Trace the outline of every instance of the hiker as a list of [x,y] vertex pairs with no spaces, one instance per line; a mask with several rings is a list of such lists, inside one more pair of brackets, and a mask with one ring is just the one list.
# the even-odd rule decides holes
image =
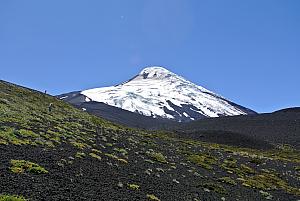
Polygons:
[[53,103],[50,103],[48,107],[49,112],[51,112],[54,106],[53,107]]

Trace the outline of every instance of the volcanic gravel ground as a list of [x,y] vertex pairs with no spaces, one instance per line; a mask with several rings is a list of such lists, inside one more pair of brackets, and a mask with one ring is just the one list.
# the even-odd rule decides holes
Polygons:
[[182,124],[178,124],[175,126],[169,127],[170,130],[176,130],[181,132],[187,136],[192,136],[192,138],[198,138],[202,136],[201,140],[232,145],[250,147],[262,149],[269,148],[271,144],[288,144],[292,145],[298,149],[300,148],[300,108],[291,108],[289,109],[283,110],[272,113],[246,116],[234,116],[228,117],[210,118],[192,122]]
[[[1,155],[0,156],[0,185],[1,193],[6,193],[23,195],[31,200],[146,200],[146,194],[154,194],[162,200],[220,200],[225,198],[227,200],[266,200],[260,195],[259,190],[251,189],[240,186],[221,185],[228,191],[224,194],[220,194],[202,187],[202,183],[216,181],[217,177],[226,176],[225,172],[219,169],[212,171],[206,170],[188,162],[181,156],[177,154],[176,150],[177,144],[171,145],[160,140],[156,141],[158,150],[163,153],[171,164],[167,164],[155,162],[146,162],[147,156],[145,153],[153,147],[146,145],[142,147],[136,143],[129,144],[125,139],[113,144],[116,146],[122,146],[127,147],[129,159],[127,164],[120,163],[108,157],[101,155],[102,159],[100,160],[87,156],[82,159],[74,157],[79,150],[67,144],[63,144],[55,148],[48,148],[7,145],[0,146]],[[37,175],[28,173],[16,174],[9,171],[10,163],[10,159],[28,160],[39,164],[47,169],[50,173]],[[281,190],[271,192],[275,200],[295,200],[298,198]],[[232,154],[218,151],[213,151],[210,153],[222,159],[234,156]],[[268,161],[264,168],[273,168],[281,170],[281,162],[276,165],[276,161]],[[193,152],[207,152],[207,149],[202,147],[196,148],[191,147]],[[137,184],[140,186],[138,190],[132,190],[126,184]],[[237,157],[240,163],[246,163],[249,159],[245,157]],[[299,181],[290,179],[293,185],[300,185]],[[103,151],[111,152],[107,146]],[[118,185],[120,182],[123,186]],[[294,166],[290,164],[291,168]]]

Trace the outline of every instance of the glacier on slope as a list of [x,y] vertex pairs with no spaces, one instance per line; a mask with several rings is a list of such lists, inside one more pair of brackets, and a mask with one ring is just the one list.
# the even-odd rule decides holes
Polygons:
[[162,67],[147,67],[141,71],[138,75],[128,81],[116,86],[97,88],[82,91],[81,94],[86,96],[86,101],[91,101],[100,102],[144,115],[156,118],[164,118],[173,119],[177,121],[187,121],[199,119],[207,117],[214,117],[240,115],[250,114],[255,112],[231,102],[220,96],[177,75]]

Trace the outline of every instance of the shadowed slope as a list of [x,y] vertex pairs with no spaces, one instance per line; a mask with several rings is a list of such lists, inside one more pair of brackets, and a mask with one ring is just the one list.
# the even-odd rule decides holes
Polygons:
[[[300,144],[300,113],[299,108],[291,108],[272,113],[246,116],[225,117],[205,119],[176,126],[176,130],[179,130],[192,135],[196,137],[197,134],[201,135],[201,133],[207,131],[211,132],[213,131],[224,132],[224,136],[219,135],[218,143],[224,138],[226,138],[226,132],[232,133],[236,133],[237,139],[248,138],[264,141],[269,143],[288,144],[295,146],[299,148]],[[236,136],[232,135],[233,139]]]

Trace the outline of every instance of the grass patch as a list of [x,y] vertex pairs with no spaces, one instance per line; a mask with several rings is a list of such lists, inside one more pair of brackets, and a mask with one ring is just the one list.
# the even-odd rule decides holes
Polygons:
[[99,160],[101,160],[101,157],[98,155],[94,153],[89,153],[89,157],[90,156]]
[[75,147],[79,149],[83,149],[88,145],[86,144],[81,142],[77,142],[73,141],[69,143],[71,144]]
[[129,153],[123,148],[114,148],[113,150],[123,155],[127,155]]
[[86,157],[86,154],[83,152],[77,152],[75,156],[77,158],[82,158]]
[[261,173],[263,174],[260,174],[249,177],[244,178],[242,185],[246,187],[251,188],[257,189],[265,191],[270,190],[274,190],[281,189],[291,194],[293,194],[299,196],[300,196],[300,189],[293,187],[289,186],[287,182],[277,176],[277,175],[269,173],[270,174],[265,173]]
[[127,184],[128,188],[132,190],[139,190],[140,188],[140,186],[136,184]]
[[10,162],[11,164],[10,171],[14,173],[18,173],[18,174],[26,172],[37,174],[45,174],[49,172],[46,169],[39,165],[35,163],[29,161],[21,160],[11,160]]
[[237,160],[233,158],[227,158],[229,159],[225,159],[221,165],[221,169],[222,168],[227,171],[227,172],[233,174],[231,173],[237,172],[238,168],[237,164]]
[[243,173],[250,174],[255,174],[255,170],[248,166],[247,165],[241,164],[240,168]]
[[128,161],[124,159],[120,158],[117,159],[117,160],[122,163],[128,164]]
[[229,177],[224,177],[220,178],[217,180],[223,183],[235,186],[237,185],[236,181]]
[[127,160],[120,158],[117,156],[113,154],[105,153],[104,155],[108,157],[123,163],[127,164],[129,162]]
[[203,168],[208,170],[212,170],[214,168],[211,166],[217,164],[217,159],[214,157],[208,154],[192,154],[194,155],[189,155],[187,159],[193,163]]
[[102,151],[101,151],[97,149],[92,149],[91,151],[98,154],[102,154]]
[[160,199],[154,195],[152,194],[147,194],[146,198],[147,196],[147,199],[154,201],[160,201]]
[[0,195],[0,201],[27,201],[23,196],[13,195]]
[[154,160],[158,162],[164,163],[168,163],[168,162],[163,154],[159,152],[151,152],[147,154],[149,155],[147,156],[149,156]]

